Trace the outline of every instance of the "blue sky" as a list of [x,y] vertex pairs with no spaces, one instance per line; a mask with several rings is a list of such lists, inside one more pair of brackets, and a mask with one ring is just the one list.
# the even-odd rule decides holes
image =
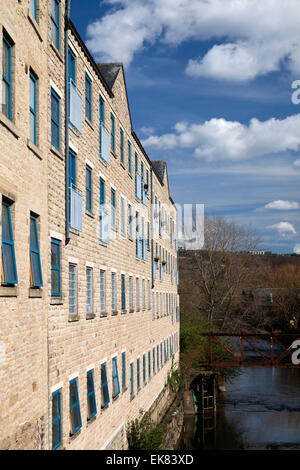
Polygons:
[[242,224],[251,224],[261,238],[260,248],[283,253],[300,252],[300,200],[299,193],[300,171],[300,104],[292,104],[292,82],[300,79],[300,2],[296,0],[239,0],[136,0],[90,0],[86,2],[71,0],[71,18],[95,59],[101,61],[120,61],[124,63],[131,111],[134,128],[152,159],[164,159],[168,162],[169,182],[173,199],[179,203],[205,203],[205,213],[223,215]]

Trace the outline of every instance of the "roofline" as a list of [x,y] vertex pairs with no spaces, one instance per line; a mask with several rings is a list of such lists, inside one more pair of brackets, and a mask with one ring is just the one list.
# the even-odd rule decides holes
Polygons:
[[84,53],[90,62],[99,78],[101,82],[105,88],[110,97],[114,97],[114,95],[112,91],[106,82],[99,69],[95,61],[86,46],[76,28],[72,21],[69,18],[69,23],[70,29],[73,34],[83,50]]

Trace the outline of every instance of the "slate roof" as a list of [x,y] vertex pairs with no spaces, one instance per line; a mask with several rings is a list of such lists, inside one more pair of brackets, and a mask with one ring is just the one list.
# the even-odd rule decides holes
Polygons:
[[157,161],[152,161],[152,164],[157,175],[162,185],[163,182],[164,174],[166,167],[166,161],[162,160],[155,160]]
[[110,89],[112,89],[119,72],[122,66],[122,63],[101,63],[97,64],[100,71]]

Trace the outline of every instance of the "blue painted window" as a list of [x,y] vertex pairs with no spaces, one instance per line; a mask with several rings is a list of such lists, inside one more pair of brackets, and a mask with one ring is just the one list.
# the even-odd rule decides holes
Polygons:
[[60,241],[55,239],[51,239],[51,296],[56,297],[60,297],[61,293],[61,276],[60,255],[60,251],[61,243]]
[[[75,153],[70,149],[69,150],[69,188],[76,189],[76,161],[77,157]],[[69,220],[70,222],[71,210],[71,197],[69,197]]]
[[37,217],[31,214],[30,219],[30,255],[31,263],[32,285],[35,287],[39,287],[43,286],[42,272],[41,265],[39,245],[37,225]]
[[61,390],[56,390],[52,395],[52,450],[56,450],[57,449],[61,446],[62,442],[61,423]]
[[126,351],[122,352],[122,388],[123,390],[126,386]]
[[96,415],[97,411],[95,394],[94,383],[93,374],[93,370],[91,370],[87,372],[87,393],[88,413],[88,419],[92,418]]
[[152,356],[153,368],[153,374],[155,374],[155,346],[152,351],[152,355],[153,357]]
[[152,352],[148,351],[148,376],[149,380],[151,376],[151,353]]
[[38,17],[37,19],[37,0],[30,0],[30,11],[35,20],[37,21]]
[[99,98],[99,152],[100,158],[102,155],[102,127],[104,124],[104,101],[102,97],[100,95]]
[[163,364],[163,355],[162,342],[160,345],[160,363],[162,367]]
[[126,308],[126,299],[125,282],[125,275],[123,274],[121,274],[121,306],[122,310],[125,310]]
[[92,120],[92,84],[91,80],[87,74],[85,76],[85,114],[87,119],[91,122]]
[[138,216],[138,212],[136,212],[136,257],[139,257],[139,238],[138,233],[139,233]]
[[100,179],[100,239],[103,240],[104,240],[104,220],[105,214],[104,215],[105,196],[105,182],[101,177]]
[[37,144],[37,78],[35,74],[31,71],[30,72],[30,104],[29,108],[30,116],[30,139],[36,146]]
[[130,396],[133,396],[134,388],[134,376],[133,363],[131,363],[130,366]]
[[53,89],[51,89],[51,142],[52,146],[56,148],[58,151],[60,148],[60,99]]
[[111,148],[112,152],[115,152],[115,119],[113,115],[111,113]]
[[135,194],[136,198],[138,196],[137,191],[137,182],[138,166],[138,156],[136,152],[135,153]]
[[157,370],[159,370],[159,345],[157,345],[157,352],[156,350],[157,356]]
[[113,391],[113,398],[114,398],[118,396],[120,392],[119,381],[118,371],[117,362],[117,357],[114,357],[112,360],[112,373]]
[[129,238],[132,238],[133,235],[132,230],[132,207],[129,203],[128,208],[128,232]]
[[73,51],[72,51],[70,47],[68,50],[68,80],[70,84],[70,80],[71,81],[75,84],[76,84],[76,57]]
[[121,234],[125,236],[126,235],[125,228],[125,201],[124,197],[121,196],[120,200],[121,218],[120,223],[121,221]]
[[138,357],[137,362],[137,390],[141,389],[140,388],[140,360]]
[[148,221],[147,224],[147,250],[150,250],[150,225]]
[[112,187],[111,190],[111,227],[115,229],[116,229],[116,202],[115,191]]
[[54,44],[59,51],[60,49],[60,0],[51,0],[51,39]]
[[18,283],[17,270],[16,266],[15,253],[13,234],[11,216],[11,204],[3,200],[2,203],[2,255],[4,276],[4,280],[5,284],[12,285]]
[[131,144],[129,140],[128,143],[128,171],[131,175],[132,168],[131,170]]
[[8,119],[12,120],[12,50],[13,44],[11,40],[5,32],[3,31],[2,69],[2,112]]
[[86,209],[91,212],[92,210],[92,170],[87,164],[86,166]]
[[102,365],[101,363],[101,404],[102,408],[103,408],[107,407],[110,401],[108,385],[107,379],[106,364],[107,363],[103,363]]
[[120,159],[121,163],[124,163],[124,134],[122,129],[120,127]]
[[146,381],[146,357],[144,353],[143,355],[143,382],[145,385]]
[[78,392],[77,379],[72,379],[69,384],[70,398],[70,411],[72,428],[71,433],[73,434],[77,433],[82,426],[80,408]]

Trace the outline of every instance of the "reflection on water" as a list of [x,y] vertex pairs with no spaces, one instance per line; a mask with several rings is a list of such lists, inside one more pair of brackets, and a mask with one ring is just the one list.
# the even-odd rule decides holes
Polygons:
[[250,449],[295,449],[300,450],[300,370],[293,369],[261,368],[250,368],[242,368],[242,373],[227,384],[227,391],[219,395],[217,416],[213,426],[211,422],[208,426],[201,416],[186,416],[185,421],[185,435],[183,447],[191,449],[223,450]]

